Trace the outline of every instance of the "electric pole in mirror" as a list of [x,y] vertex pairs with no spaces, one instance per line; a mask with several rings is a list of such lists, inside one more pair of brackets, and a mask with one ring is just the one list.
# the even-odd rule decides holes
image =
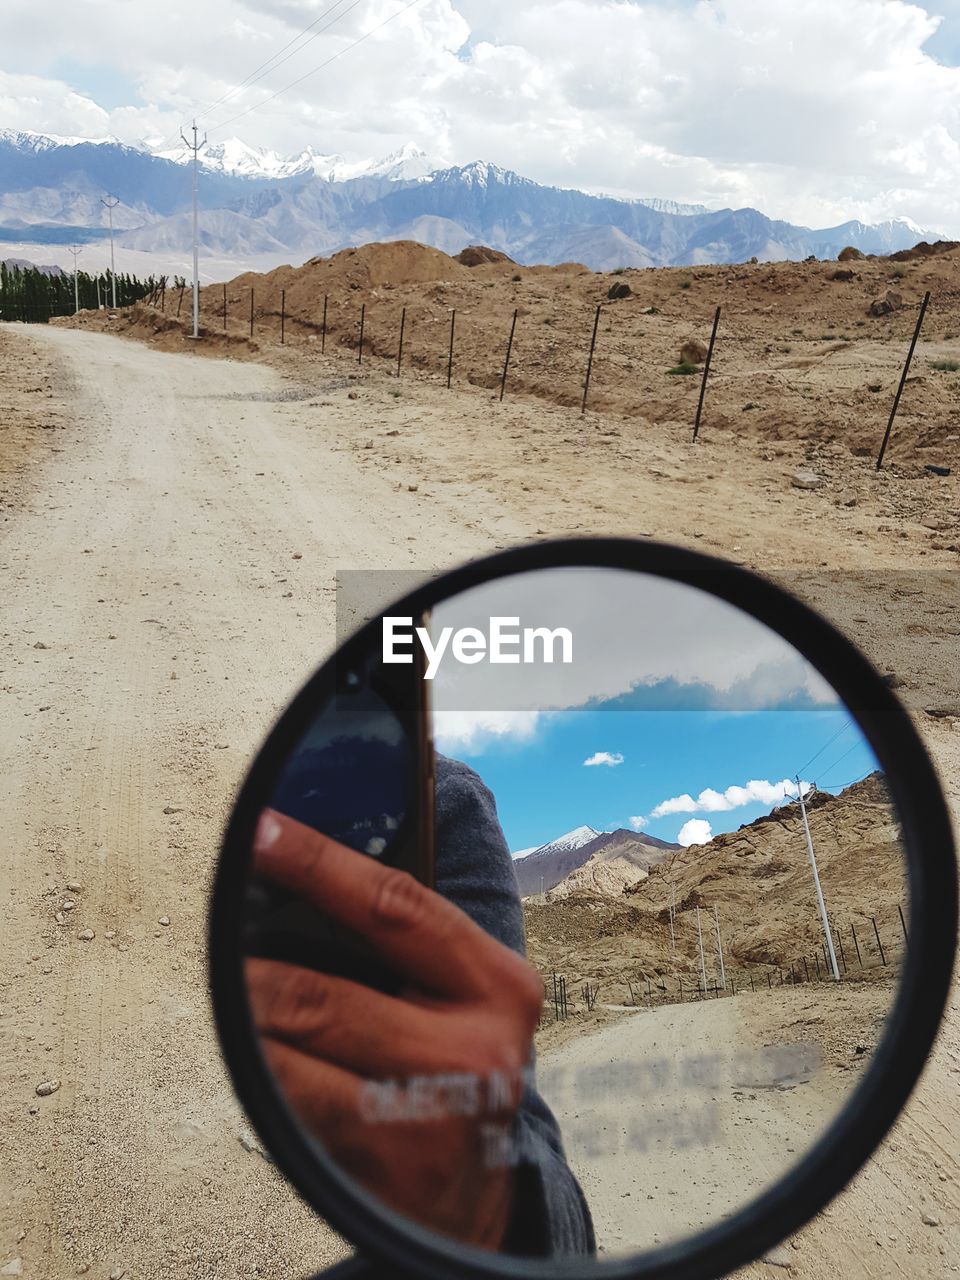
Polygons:
[[206,143],[207,139],[205,134],[202,141],[198,142],[198,132],[195,119],[192,125],[193,143],[189,142],[185,135],[181,131],[181,137],[187,149],[193,153],[192,170],[192,227],[193,273],[192,295],[193,299],[193,329],[192,336],[195,340],[199,335],[199,285],[198,262],[198,208],[197,201],[198,179],[198,153]]
[[839,982],[840,976],[818,870],[806,809],[803,786],[798,775],[796,780],[804,830],[810,863],[813,875],[820,918],[826,942],[833,979]]

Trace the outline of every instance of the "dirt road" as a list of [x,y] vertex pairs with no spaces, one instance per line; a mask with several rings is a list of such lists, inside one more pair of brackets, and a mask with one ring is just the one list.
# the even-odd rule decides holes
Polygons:
[[[72,423],[56,433],[56,452],[32,469],[20,502],[3,529],[3,712],[0,718],[4,783],[2,1056],[4,1205],[0,1264],[21,1256],[24,1276],[66,1276],[87,1263],[98,1277],[124,1265],[132,1276],[296,1275],[336,1255],[340,1247],[298,1202],[269,1163],[241,1146],[244,1125],[220,1065],[207,1006],[203,942],[206,892],[223,817],[246,760],[285,700],[331,647],[335,569],[401,567],[480,552],[490,539],[386,481],[362,475],[334,441],[314,431],[308,448],[280,379],[265,369],[165,356],[103,338],[51,330],[42,336],[54,366],[55,399],[73,405]],[[60,1079],[59,1092],[39,1099],[36,1085]]]
[[[21,460],[4,461],[0,737],[5,805],[0,868],[4,938],[0,975],[2,1090],[0,1269],[20,1258],[23,1276],[221,1277],[301,1274],[343,1251],[251,1144],[220,1065],[207,1006],[204,964],[205,898],[223,819],[245,762],[278,709],[334,643],[334,572],[339,568],[429,569],[547,532],[651,533],[760,564],[771,559],[813,572],[793,582],[850,629],[884,670],[896,671],[957,803],[958,751],[954,561],[922,551],[912,500],[908,538],[877,537],[877,518],[888,519],[894,480],[884,476],[874,498],[866,470],[852,482],[863,492],[856,512],[794,489],[723,439],[707,444],[695,473],[684,450],[658,434],[620,439],[551,406],[517,404],[493,419],[487,395],[405,387],[402,399],[380,374],[350,381],[344,360],[270,367],[160,353],[118,338],[56,329],[0,332],[0,394],[36,406]],[[960,1265],[960,1171],[956,1142],[959,1050],[956,1016],[902,1131],[841,1203],[800,1236],[796,1272],[820,1278],[946,1275]],[[825,563],[852,569],[842,581],[817,578]],[[60,1089],[38,1098],[37,1085],[54,1079]]]

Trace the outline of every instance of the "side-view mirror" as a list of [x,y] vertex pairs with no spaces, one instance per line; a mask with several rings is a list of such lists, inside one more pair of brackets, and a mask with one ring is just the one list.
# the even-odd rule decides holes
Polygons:
[[362,625],[311,678],[274,726],[242,785],[224,837],[210,911],[211,986],[219,1035],[235,1088],[264,1145],[292,1185],[359,1251],[349,1273],[437,1277],[652,1277],[712,1280],[755,1258],[815,1215],[869,1159],[908,1098],[933,1044],[950,985],[957,930],[957,872],[951,824],[934,770],[903,706],[858,650],[817,613],[768,581],[720,560],[646,541],[591,539],[536,544],[472,563],[424,584]]

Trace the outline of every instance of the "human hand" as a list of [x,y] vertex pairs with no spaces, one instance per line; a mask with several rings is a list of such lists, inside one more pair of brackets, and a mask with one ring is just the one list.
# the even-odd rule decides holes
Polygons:
[[343,978],[268,959],[251,958],[245,963],[249,1000],[265,1056],[289,1104],[344,1169],[392,1208],[461,1242],[498,1249],[510,1220],[514,1178],[503,1150],[519,1100],[543,997],[539,975],[523,958],[488,935],[460,909],[407,874],[354,851],[271,809],[261,816],[254,844],[254,871],[309,900],[331,919],[367,940],[401,983],[399,994],[390,996]]

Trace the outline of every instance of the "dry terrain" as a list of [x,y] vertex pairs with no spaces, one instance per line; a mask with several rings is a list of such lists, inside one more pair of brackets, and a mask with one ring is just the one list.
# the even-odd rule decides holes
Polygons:
[[[385,354],[357,365],[342,292],[341,317],[324,357],[316,338],[323,288],[309,293],[313,332],[299,319],[282,349],[266,315],[253,348],[241,330],[195,344],[144,307],[131,320],[83,316],[77,326],[0,329],[1,746],[7,815],[0,864],[5,944],[0,981],[3,1017],[0,1274],[221,1277],[301,1274],[339,1255],[343,1248],[256,1150],[231,1096],[212,1031],[204,975],[204,904],[226,810],[251,750],[334,638],[334,571],[344,568],[434,569],[527,538],[617,532],[713,550],[771,574],[829,614],[888,673],[914,715],[960,817],[960,693],[957,681],[959,476],[957,374],[930,367],[958,350],[957,266],[952,258],[853,263],[854,280],[829,282],[827,266],[744,267],[626,275],[634,294],[602,317],[592,408],[582,418],[575,402],[594,307],[612,279],[484,266],[430,300],[437,338],[423,343],[425,365],[397,382]],[[960,1269],[960,1009],[949,1020],[916,1096],[894,1133],[852,1188],[752,1276],[944,1278]],[[378,351],[409,288],[411,360],[425,325],[426,293],[438,283],[354,280],[351,310],[366,300]],[[696,377],[668,375],[685,336],[704,336],[716,303],[725,305],[701,442],[692,446]],[[868,455],[881,435],[920,294],[934,291],[889,465],[878,475]],[[518,324],[516,376],[502,406],[493,390],[513,305],[530,308]],[[457,304],[462,360],[445,390],[445,306]],[[907,308],[874,320],[865,310],[896,270]],[[817,487],[791,482],[797,468],[813,469]],[[55,1092],[38,1096],[37,1085],[59,1079]]]

